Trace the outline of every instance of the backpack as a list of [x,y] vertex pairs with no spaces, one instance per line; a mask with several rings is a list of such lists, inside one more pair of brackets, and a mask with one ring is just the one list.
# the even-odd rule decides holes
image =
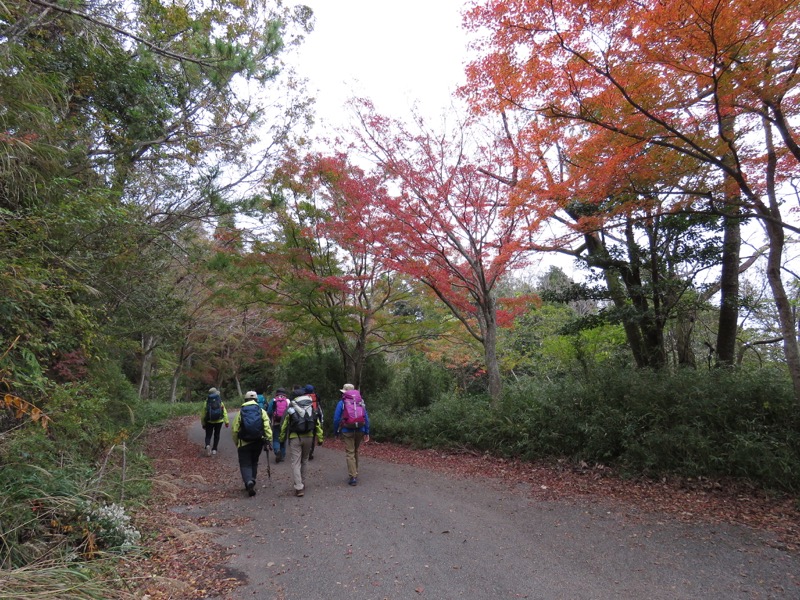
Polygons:
[[313,432],[315,428],[317,419],[313,404],[311,397],[306,395],[295,398],[291,402],[291,409],[289,412],[291,420],[289,424],[290,433],[306,433]]
[[223,419],[221,396],[215,394],[215,395],[208,396],[207,400],[206,411],[207,417],[206,422],[218,421]]
[[316,393],[310,393],[306,394],[312,399],[312,406],[315,413],[320,423],[324,423],[324,418],[322,410]]
[[241,421],[238,436],[240,440],[247,441],[255,441],[264,438],[264,426],[262,410],[257,403],[252,404],[247,404],[242,406],[240,412]]
[[282,419],[289,405],[289,400],[283,396],[278,397],[274,398],[273,405],[273,416],[272,414],[273,423],[278,424]]
[[342,399],[343,403],[343,409],[341,421],[341,426],[350,429],[359,429],[366,424],[366,413],[365,404],[358,390],[350,390],[345,392]]

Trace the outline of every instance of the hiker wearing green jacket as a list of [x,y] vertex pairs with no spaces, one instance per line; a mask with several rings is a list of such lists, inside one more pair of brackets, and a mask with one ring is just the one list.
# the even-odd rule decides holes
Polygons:
[[309,455],[315,437],[318,445],[323,446],[323,431],[316,412],[313,408],[311,397],[305,394],[303,388],[296,388],[292,391],[290,405],[282,421],[279,437],[281,442],[287,441],[289,455],[292,468],[293,484],[296,496],[303,497],[305,489],[305,473]]
[[[216,455],[222,426],[229,427],[229,418],[224,404],[217,388],[212,387],[209,391],[206,401],[201,414],[201,424],[205,432],[205,441],[204,445],[206,456]],[[212,443],[212,435],[213,437],[213,446]]]
[[272,432],[267,413],[258,405],[256,391],[248,391],[245,395],[245,401],[234,421],[232,431],[232,437],[237,449],[240,470],[242,479],[249,496],[254,496],[256,491],[258,463],[262,449],[269,449],[272,439]]

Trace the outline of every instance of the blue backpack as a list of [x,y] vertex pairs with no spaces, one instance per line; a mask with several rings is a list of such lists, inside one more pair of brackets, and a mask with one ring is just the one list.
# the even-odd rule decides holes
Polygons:
[[246,405],[242,406],[240,412],[241,421],[238,435],[239,439],[246,441],[256,441],[264,438],[264,426],[262,410],[257,404]]
[[218,421],[223,419],[221,396],[215,394],[208,396],[206,409],[207,413],[207,421],[209,422]]

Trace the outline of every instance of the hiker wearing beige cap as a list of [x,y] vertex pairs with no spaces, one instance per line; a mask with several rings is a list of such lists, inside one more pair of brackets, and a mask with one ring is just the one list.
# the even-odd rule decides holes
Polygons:
[[369,442],[369,419],[364,401],[359,392],[352,384],[346,383],[341,390],[342,396],[336,407],[334,417],[334,431],[337,438],[340,434],[344,441],[347,465],[349,477],[348,481],[349,485],[354,486],[358,484],[358,452],[361,442]]

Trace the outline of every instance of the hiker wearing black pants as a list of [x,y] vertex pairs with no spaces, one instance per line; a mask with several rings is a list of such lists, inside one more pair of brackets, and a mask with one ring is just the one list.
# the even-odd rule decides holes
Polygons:
[[208,396],[201,415],[201,424],[205,432],[205,436],[204,447],[206,456],[216,455],[222,426],[229,427],[229,418],[224,404],[221,399],[219,392],[216,388],[212,387],[209,391]]
[[285,388],[279,387],[275,393],[275,397],[269,402],[266,410],[272,422],[272,441],[276,464],[281,462],[285,459],[286,453],[286,443],[280,441],[280,432],[281,422],[289,403]]
[[255,391],[248,391],[245,396],[245,400],[234,422],[232,431],[233,441],[237,448],[239,464],[242,479],[249,496],[254,496],[256,492],[258,464],[261,452],[266,446],[267,450],[272,443],[272,431],[267,413],[257,404],[257,395]]

